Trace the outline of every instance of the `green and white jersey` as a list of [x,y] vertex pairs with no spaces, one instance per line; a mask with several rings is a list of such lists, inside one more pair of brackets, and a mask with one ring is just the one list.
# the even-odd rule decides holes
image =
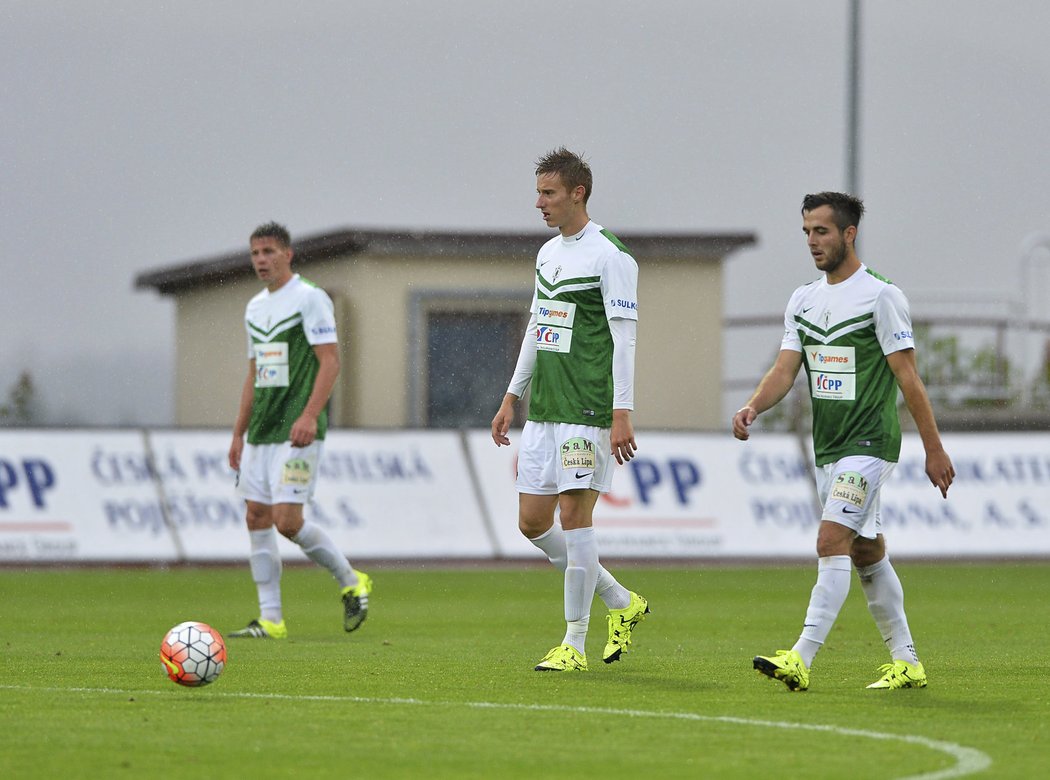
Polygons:
[[899,288],[864,265],[846,281],[831,285],[824,278],[798,288],[791,297],[785,311],[785,330],[781,348],[802,352],[812,400],[815,465],[821,466],[851,455],[865,455],[896,463],[900,455],[901,433],[897,409],[898,385],[884,355],[915,347],[907,299]]
[[537,257],[535,290],[531,310],[536,319],[536,362],[533,374],[529,419],[538,422],[559,422],[609,428],[612,424],[613,394],[613,342],[608,320],[616,318],[637,320],[637,293],[638,265],[623,244],[610,232],[590,221],[580,233],[570,237],[556,236],[542,246]]
[[[312,345],[337,343],[333,303],[328,295],[312,283],[296,274],[274,294],[265,288],[248,302],[245,317],[249,359],[255,359],[254,397],[247,438],[249,444],[268,444],[289,441],[291,426],[303,411],[313,389],[319,366]],[[317,420],[317,440],[323,440],[327,429],[327,410]]]

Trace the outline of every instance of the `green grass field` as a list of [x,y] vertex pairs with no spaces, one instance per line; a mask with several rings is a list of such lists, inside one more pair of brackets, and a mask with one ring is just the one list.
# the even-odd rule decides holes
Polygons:
[[750,657],[790,646],[798,635],[815,566],[656,568],[612,566],[623,583],[647,596],[653,609],[621,663],[601,664],[606,622],[599,601],[593,609],[588,674],[538,674],[531,667],[563,634],[560,578],[547,568],[448,569],[364,567],[377,581],[370,616],[358,633],[344,634],[335,584],[319,568],[287,566],[284,577],[285,616],[292,636],[286,641],[228,640],[228,667],[215,685],[189,690],[168,682],[156,657],[167,628],[188,618],[208,622],[225,633],[255,616],[255,595],[248,568],[0,570],[0,775],[6,778],[419,777],[860,778],[1044,777],[1050,760],[1050,702],[1046,640],[1050,617],[1050,564],[897,564],[907,593],[910,622],[930,678],[928,689],[889,692],[864,690],[887,658],[856,581],[836,627],[813,667],[810,691],[796,694],[752,671]]

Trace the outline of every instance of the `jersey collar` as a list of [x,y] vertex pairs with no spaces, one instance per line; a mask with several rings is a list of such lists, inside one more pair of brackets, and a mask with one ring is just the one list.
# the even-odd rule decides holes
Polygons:
[[589,220],[581,231],[571,236],[562,236],[562,242],[569,245],[573,245],[582,239],[594,223]]

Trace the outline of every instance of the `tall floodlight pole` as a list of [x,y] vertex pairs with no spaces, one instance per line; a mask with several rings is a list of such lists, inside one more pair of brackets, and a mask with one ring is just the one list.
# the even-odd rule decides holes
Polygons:
[[849,37],[847,93],[846,181],[846,191],[856,196],[860,197],[859,162],[859,147],[860,119],[859,114],[860,94],[860,47],[861,9],[860,0],[850,0]]

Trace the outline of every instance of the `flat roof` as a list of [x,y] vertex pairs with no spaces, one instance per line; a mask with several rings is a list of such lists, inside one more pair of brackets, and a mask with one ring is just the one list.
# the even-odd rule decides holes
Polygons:
[[[434,258],[449,255],[465,257],[521,255],[525,257],[534,256],[539,247],[553,236],[549,233],[521,233],[385,230],[343,228],[293,240],[296,267],[337,257],[366,253],[379,256]],[[738,249],[754,245],[757,239],[753,233],[621,233],[616,234],[640,259],[646,255],[685,260],[714,255],[723,258]],[[249,254],[246,248],[238,251],[179,263],[138,274],[135,278],[135,288],[153,288],[161,294],[172,294],[227,278],[252,274]]]

